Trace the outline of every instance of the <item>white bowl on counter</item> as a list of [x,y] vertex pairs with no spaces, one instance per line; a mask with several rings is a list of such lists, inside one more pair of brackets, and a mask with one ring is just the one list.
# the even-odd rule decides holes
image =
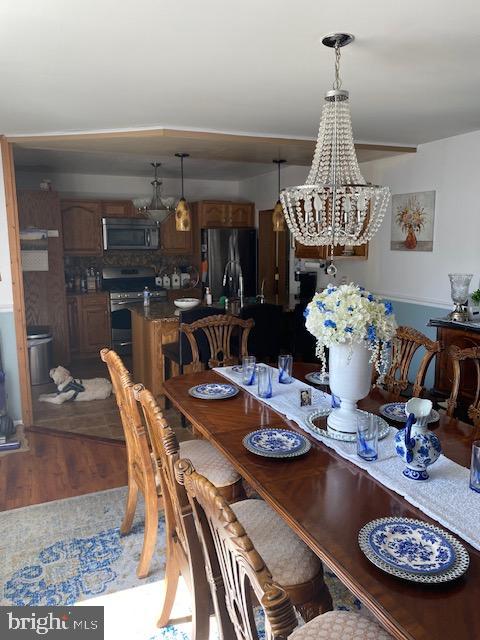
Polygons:
[[179,309],[184,310],[188,310],[193,308],[199,305],[201,301],[199,300],[201,299],[193,298],[186,297],[184,298],[179,298],[175,300],[174,301],[174,305],[178,307]]

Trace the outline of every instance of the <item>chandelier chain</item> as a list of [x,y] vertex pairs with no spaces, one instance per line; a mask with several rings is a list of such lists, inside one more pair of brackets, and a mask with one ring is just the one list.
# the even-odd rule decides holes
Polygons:
[[333,90],[341,90],[342,81],[340,77],[340,68],[341,50],[337,42],[335,45],[335,78],[333,84]]

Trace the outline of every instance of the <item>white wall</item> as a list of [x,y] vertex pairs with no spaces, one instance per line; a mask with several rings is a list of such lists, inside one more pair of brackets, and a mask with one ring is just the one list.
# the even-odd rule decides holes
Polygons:
[[[72,197],[129,199],[152,195],[151,179],[146,177],[130,176],[118,176],[68,173],[49,173],[48,177],[52,180],[52,187],[62,195]],[[195,201],[201,199],[239,199],[239,185],[238,181],[220,180],[203,180],[187,179],[185,183],[185,196],[190,201]],[[39,189],[39,182],[45,173],[29,172],[17,170],[17,188]],[[162,191],[164,195],[179,196],[181,189],[180,179],[163,178]]]
[[[418,146],[417,154],[406,154],[361,164],[361,169],[366,179],[376,184],[390,186],[393,194],[436,190],[436,202],[433,252],[390,251],[391,217],[391,205],[388,209],[380,230],[370,243],[368,260],[338,261],[337,283],[344,277],[348,281],[356,281],[371,290],[398,300],[429,306],[451,308],[450,288],[448,276],[449,272],[466,272],[475,274],[471,285],[471,291],[479,287],[480,269],[480,199],[478,195],[478,185],[480,181],[480,131],[470,133]],[[240,196],[255,201],[258,210],[272,208],[276,198],[278,175],[274,172],[242,181],[240,185]],[[304,183],[307,172],[306,167],[288,166],[282,170],[282,187]],[[328,278],[319,272],[322,284]]]
[[480,201],[478,194],[480,163],[480,131],[437,141],[419,146],[416,154],[408,154],[362,164],[362,170],[366,178],[377,184],[389,185],[393,194],[435,190],[436,196],[433,252],[390,251],[391,213],[390,207],[380,230],[372,242],[364,276],[365,286],[379,293],[384,293],[396,299],[423,304],[451,307],[450,289],[448,272],[473,273],[471,291],[479,287],[480,267]]
[[[255,202],[257,211],[273,208],[278,196],[278,174],[276,168],[272,172],[240,181],[240,197]],[[289,271],[290,281],[290,293],[298,293],[298,285],[294,280],[295,265],[299,264],[308,271],[317,270],[317,286],[326,286],[331,279],[319,266],[323,263],[317,260],[301,261],[296,261],[291,250]],[[349,261],[347,262],[337,262],[338,272],[336,279],[337,283],[344,277],[348,282],[352,281],[363,282],[366,265],[363,261]],[[304,184],[308,175],[309,167],[293,165],[283,165],[281,172],[281,188]]]

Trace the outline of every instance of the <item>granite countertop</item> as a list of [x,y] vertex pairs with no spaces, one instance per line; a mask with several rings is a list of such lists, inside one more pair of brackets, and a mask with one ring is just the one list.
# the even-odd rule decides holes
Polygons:
[[469,330],[475,332],[480,332],[480,318],[473,320],[464,322],[460,322],[452,321],[448,316],[443,318],[435,318],[429,320],[428,326],[441,327],[447,327],[457,329],[464,329]]
[[67,297],[81,296],[85,296],[104,295],[109,293],[109,292],[105,290],[96,290],[94,291],[89,291],[85,292],[79,291],[67,291],[66,294]]
[[132,312],[148,321],[160,321],[166,319],[171,319],[178,318],[178,315],[175,315],[175,311],[178,309],[173,302],[158,302],[152,301],[148,306],[144,306],[143,303],[133,303],[124,307]]
[[[161,321],[161,320],[178,318],[178,314],[174,314],[178,309],[173,302],[167,302],[151,301],[149,306],[147,307],[140,303],[133,303],[124,307],[134,313],[149,321]],[[219,310],[224,309],[218,303],[211,306],[210,308],[216,308]],[[288,303],[287,305],[284,305],[284,311],[288,311],[290,307]],[[264,302],[275,303],[275,301],[267,298]],[[205,306],[203,303],[199,306]],[[293,301],[289,301],[291,305]]]

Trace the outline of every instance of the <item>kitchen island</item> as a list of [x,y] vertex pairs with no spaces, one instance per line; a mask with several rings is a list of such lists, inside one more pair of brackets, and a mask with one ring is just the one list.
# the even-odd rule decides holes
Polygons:
[[[164,345],[177,342],[179,338],[179,320],[178,309],[173,302],[152,302],[147,306],[135,304],[128,307],[131,313],[132,331],[133,377],[135,381],[141,381],[144,386],[149,389],[158,400],[160,406],[164,408],[163,385],[165,377],[165,359],[163,351]],[[180,375],[179,366],[171,361],[171,376]],[[186,366],[184,372],[189,372]]]
[[[135,381],[141,381],[144,386],[149,389],[158,400],[160,406],[164,408],[163,388],[165,365],[165,359],[163,353],[163,345],[178,341],[179,327],[179,316],[174,314],[177,309],[172,302],[151,302],[149,306],[133,305],[130,308],[132,323],[132,344],[133,366],[133,377]],[[179,374],[172,366],[172,375]]]
[[[164,407],[163,386],[165,378],[165,365],[164,346],[179,341],[179,321],[178,310],[172,302],[152,302],[147,306],[135,304],[128,307],[131,313],[132,323],[132,338],[133,376],[135,381],[141,381],[157,398],[160,406]],[[170,361],[171,376],[179,375],[180,371],[177,363]],[[224,307],[212,305],[220,313]],[[283,313],[286,323],[291,313]],[[183,368],[185,373],[189,372],[188,365]],[[288,312],[288,305],[284,305],[284,312]]]

